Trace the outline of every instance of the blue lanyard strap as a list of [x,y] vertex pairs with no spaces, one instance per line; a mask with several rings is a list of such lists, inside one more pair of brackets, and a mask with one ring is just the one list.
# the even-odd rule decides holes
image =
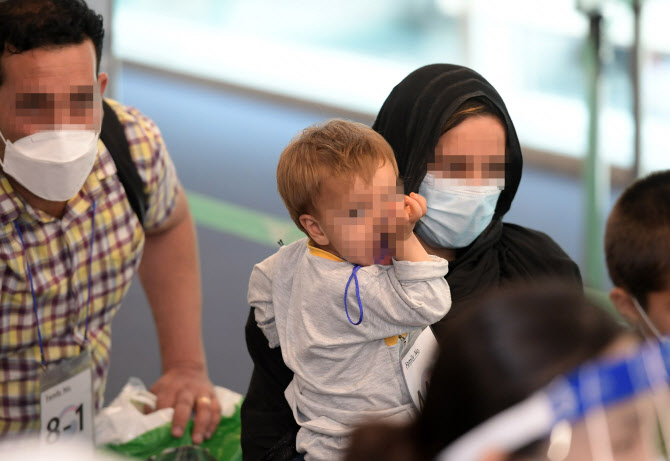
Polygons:
[[[17,221],[14,221],[14,226],[19,236],[23,250],[23,254],[26,264],[26,268],[30,284],[37,330],[41,357],[41,364],[46,367],[46,362],[43,343],[39,321],[36,296],[34,288],[34,283],[31,269],[23,236]],[[86,309],[86,316],[84,337],[85,343],[88,339],[89,311],[90,307],[92,287],[92,266],[95,231],[96,201],[92,202],[92,224],[90,240],[88,276],[88,293]]]
[[87,342],[88,340],[89,312],[91,298],[92,286],[92,268],[93,254],[95,231],[96,203],[95,199],[92,204],[92,221],[89,250],[88,284],[88,294],[86,308],[85,330],[84,335],[84,341]]
[[30,268],[30,264],[27,256],[26,249],[22,233],[18,225],[17,221],[14,221],[14,225],[17,231],[22,245],[24,258],[26,263],[27,271],[30,283],[34,312],[36,320],[39,343],[41,356],[41,362],[43,366],[46,366],[46,362],[45,357],[41,332],[39,324],[39,318],[37,308],[37,304],[32,275],[32,272]]
[[[349,321],[353,325],[358,325],[362,322],[363,318],[363,308],[360,296],[359,284],[357,276],[357,272],[362,266],[358,265],[354,265],[351,276],[350,276],[345,288],[344,298],[345,312]],[[348,312],[347,297],[349,286],[353,278],[356,289],[356,293],[360,314],[359,320],[357,322],[353,322]]]

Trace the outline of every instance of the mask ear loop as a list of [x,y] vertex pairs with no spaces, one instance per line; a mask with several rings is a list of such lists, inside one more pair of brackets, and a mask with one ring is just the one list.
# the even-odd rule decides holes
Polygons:
[[594,366],[586,366],[579,373],[579,387],[582,401],[586,408],[591,408],[585,416],[584,420],[591,452],[591,459],[599,461],[614,461],[611,445],[611,440],[608,429],[606,412],[602,404],[602,398],[600,388],[600,381],[598,368]]
[[663,455],[663,459],[668,459],[668,445],[670,442],[670,389],[668,383],[668,371],[659,346],[644,350],[642,356],[642,361],[646,378],[650,384],[652,401],[661,440],[656,440],[659,453]]
[[[2,133],[1,131],[0,133],[0,137],[4,143],[5,147],[5,155],[6,153],[7,145],[9,144],[8,142]],[[2,159],[0,159],[0,166],[4,168],[4,155]]]
[[656,328],[646,312],[641,306],[635,297],[632,297],[633,303],[638,313],[652,333],[659,341],[664,341],[663,334],[662,336],[657,328]]

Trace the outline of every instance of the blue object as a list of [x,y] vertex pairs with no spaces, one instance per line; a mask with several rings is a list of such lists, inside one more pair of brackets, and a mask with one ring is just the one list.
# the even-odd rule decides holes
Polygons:
[[[362,322],[363,318],[363,308],[360,296],[359,285],[358,279],[356,275],[358,271],[362,266],[358,265],[354,265],[351,276],[350,276],[345,288],[344,298],[345,312],[349,321],[353,325],[358,325]],[[349,286],[353,278],[356,289],[356,293],[360,314],[359,320],[357,322],[353,322],[348,312],[347,297]]]
[[[46,366],[46,361],[44,352],[43,341],[40,328],[36,297],[31,269],[22,233],[17,221],[14,221],[14,226],[19,236],[23,251],[28,276],[30,283],[33,305],[37,326],[38,337],[40,348],[42,366]],[[92,225],[90,241],[88,276],[88,296],[86,308],[86,318],[84,338],[87,342],[87,338],[89,319],[89,308],[90,308],[92,281],[91,283],[92,269],[93,250],[95,231],[96,201],[92,202]]]
[[634,355],[621,360],[613,361],[588,363],[550,385],[546,392],[552,404],[555,422],[566,420],[574,422],[583,418],[592,410],[599,407],[606,407],[626,400],[656,387],[661,383],[667,383],[670,366],[670,344],[649,343],[645,345]]

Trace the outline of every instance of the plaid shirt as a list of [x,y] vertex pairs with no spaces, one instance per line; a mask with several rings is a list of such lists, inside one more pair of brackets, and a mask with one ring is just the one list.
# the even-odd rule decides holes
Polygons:
[[[77,195],[68,201],[61,219],[56,219],[24,202],[15,192],[4,174],[0,170],[0,275],[2,286],[0,297],[0,434],[15,433],[39,429],[39,401],[38,376],[41,370],[38,333],[26,263],[27,257],[31,268],[46,362],[50,364],[78,355],[84,339],[89,280],[90,246],[92,222],[92,202],[96,200],[95,230],[92,261],[91,298],[88,334],[93,361],[93,381],[96,409],[101,408],[109,361],[112,318],[117,311],[138,267],[144,243],[144,232],[126,197],[125,191],[116,173],[116,166],[104,144],[99,140],[96,162],[84,185]],[[119,117],[129,141],[131,155],[143,182],[148,206],[144,228],[150,230],[161,226],[174,210],[179,184],[175,170],[157,126],[137,110],[109,101]],[[15,224],[19,225],[25,244],[25,254]]]

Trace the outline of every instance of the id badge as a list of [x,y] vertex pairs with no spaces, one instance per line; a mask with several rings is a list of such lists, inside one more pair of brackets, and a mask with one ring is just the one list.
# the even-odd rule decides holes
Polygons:
[[42,444],[51,445],[70,441],[74,439],[93,442],[93,400],[92,377],[92,361],[90,351],[85,349],[79,356],[64,360],[42,372],[39,378],[40,391],[41,419],[40,440]]
[[418,337],[407,353],[402,357],[401,366],[406,383],[414,405],[421,411],[423,408],[430,379],[433,367],[437,358],[439,347],[436,339],[430,327],[426,327]]

